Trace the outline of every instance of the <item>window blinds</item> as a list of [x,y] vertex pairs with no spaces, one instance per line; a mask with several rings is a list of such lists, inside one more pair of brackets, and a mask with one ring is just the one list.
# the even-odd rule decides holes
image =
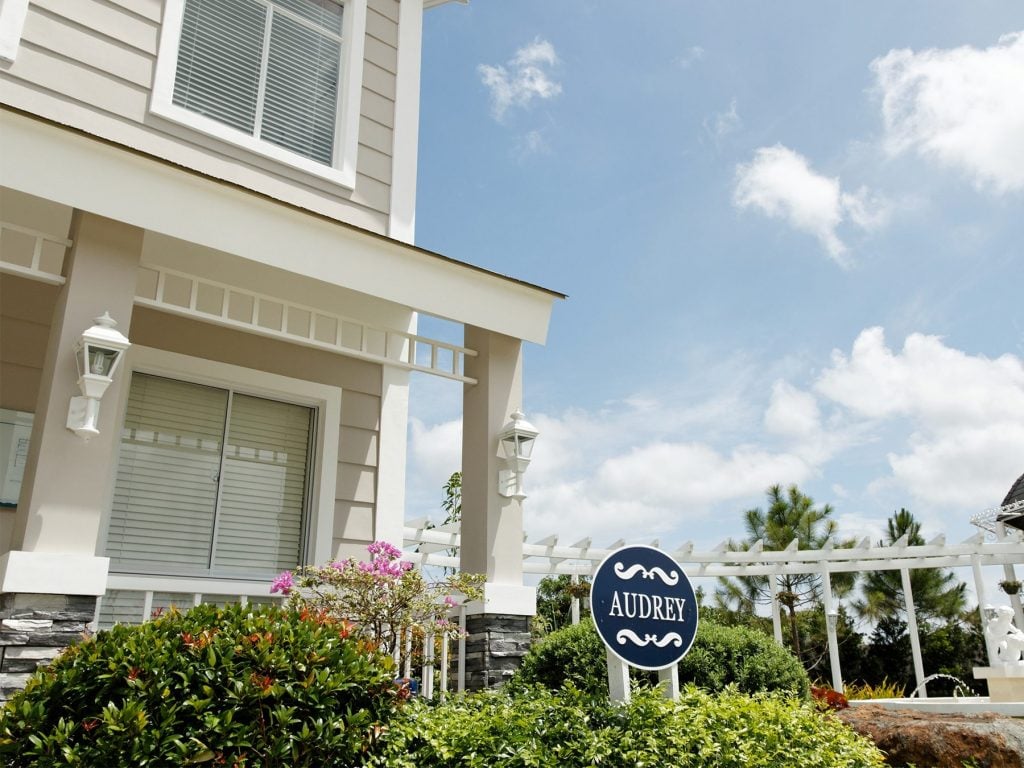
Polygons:
[[173,103],[296,153],[329,165],[333,162],[341,52],[342,6],[331,0],[186,0],[177,64]]
[[297,564],[301,558],[313,409],[143,374],[133,374],[123,433],[107,547],[114,571],[207,574],[261,578]]

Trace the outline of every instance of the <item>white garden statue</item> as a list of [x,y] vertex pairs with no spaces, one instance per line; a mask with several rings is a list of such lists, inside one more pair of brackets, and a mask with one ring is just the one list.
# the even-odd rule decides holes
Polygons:
[[985,629],[985,633],[989,646],[994,652],[996,661],[1008,664],[1017,664],[1024,665],[1024,632],[1013,625],[1014,609],[1008,606],[1000,606],[994,608]]

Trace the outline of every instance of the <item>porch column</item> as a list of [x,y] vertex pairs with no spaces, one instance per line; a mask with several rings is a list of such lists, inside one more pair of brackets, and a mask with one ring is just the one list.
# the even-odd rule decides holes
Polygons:
[[[34,653],[32,646],[65,646],[80,636],[80,623],[91,620],[96,597],[105,591],[109,560],[97,555],[103,511],[109,506],[117,448],[124,387],[118,385],[125,369],[120,370],[102,400],[98,425],[100,434],[85,442],[66,428],[70,398],[80,394],[73,347],[80,336],[106,310],[118,323],[118,330],[128,335],[143,240],[143,230],[77,210],[72,220],[70,237],[74,242],[63,269],[66,281],[58,296],[46,352],[27,459],[11,543],[11,551],[0,556],[0,636],[5,674],[16,651]],[[70,612],[76,616],[72,626],[57,628]]]
[[466,357],[465,373],[479,383],[464,386],[462,466],[463,475],[460,565],[464,572],[485,574],[484,600],[470,607],[467,623],[466,673],[470,690],[498,685],[513,674],[529,645],[529,619],[536,611],[535,588],[523,586],[522,571],[523,518],[521,502],[498,494],[498,473],[501,468],[498,456],[498,434],[514,410],[522,408],[522,357],[520,340],[471,326],[465,326],[465,346],[478,352],[477,357]]

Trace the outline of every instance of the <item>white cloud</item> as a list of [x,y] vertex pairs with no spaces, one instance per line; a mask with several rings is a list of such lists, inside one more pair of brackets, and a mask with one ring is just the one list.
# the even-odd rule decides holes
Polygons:
[[881,97],[887,147],[892,154],[913,150],[922,156],[964,173],[978,185],[1000,193],[1024,190],[1024,31],[1001,37],[996,45],[983,49],[966,46],[953,49],[929,49],[915,53],[907,49],[893,50],[871,63]]
[[676,63],[682,68],[686,69],[702,59],[705,54],[705,49],[700,46],[692,46],[676,59]]
[[758,148],[751,163],[737,165],[733,203],[741,209],[753,208],[770,217],[782,219],[794,228],[817,238],[830,257],[842,265],[847,265],[847,247],[836,232],[845,219],[864,230],[872,229],[884,223],[887,215],[887,205],[863,188],[852,194],[842,192],[839,178],[827,177],[814,171],[804,156],[780,144],[770,147]]
[[780,380],[775,382],[769,406],[765,414],[764,424],[770,433],[807,438],[819,434],[821,430],[821,419],[818,404],[813,394],[795,388],[787,382]]
[[530,156],[549,153],[550,148],[542,131],[538,130],[531,130],[517,141],[516,154],[520,160],[524,160]]
[[814,391],[846,410],[851,418],[871,420],[879,431],[900,420],[906,421],[904,444],[886,454],[891,473],[880,485],[895,487],[930,505],[974,511],[997,504],[1024,462],[1024,360],[1008,354],[995,359],[968,354],[948,346],[938,337],[912,333],[898,352],[887,347],[881,327],[863,330],[855,341],[850,356],[834,351],[831,366],[818,377]]
[[[726,361],[710,374],[714,385],[703,389],[676,384],[675,392],[660,395],[643,392],[596,408],[529,414],[541,433],[526,479],[525,527],[532,541],[554,532],[570,543],[589,535],[601,547],[620,537],[638,542],[664,536],[669,547],[691,537],[709,546],[724,538],[742,536],[740,511],[760,503],[768,485],[796,483],[824,501],[835,500],[842,532],[880,539],[886,517],[901,505],[909,507],[937,531],[966,526],[970,514],[997,503],[1021,471],[1024,458],[1024,359],[1010,354],[994,359],[965,353],[932,336],[911,333],[900,348],[890,348],[880,327],[862,330],[848,351],[836,351],[824,369],[812,375],[810,361],[770,384],[777,372],[758,378],[747,373],[747,361]],[[442,485],[461,462],[461,421],[449,418],[431,426],[413,417],[410,429],[410,517],[439,512]],[[791,382],[797,378],[809,379],[805,388]]]
[[490,90],[492,114],[499,121],[503,119],[507,111],[513,107],[525,108],[536,100],[548,100],[561,93],[561,85],[553,79],[550,70],[558,64],[559,60],[551,43],[538,37],[531,43],[519,49],[513,58],[508,61],[505,66],[481,64],[478,68],[482,83]]
[[718,142],[727,135],[736,131],[741,127],[742,122],[737,110],[737,100],[733,98],[727,111],[718,113],[711,117],[704,120],[703,125],[705,132]]

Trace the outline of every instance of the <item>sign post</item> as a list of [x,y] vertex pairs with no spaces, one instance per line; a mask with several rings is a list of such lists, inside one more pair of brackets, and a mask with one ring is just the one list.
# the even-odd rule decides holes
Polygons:
[[677,700],[679,689],[677,663],[689,650],[696,635],[698,616],[696,597],[692,585],[680,566],[666,553],[650,546],[627,546],[612,552],[598,567],[594,574],[590,597],[592,618],[599,634],[606,646],[610,698],[616,701],[629,701],[629,666],[657,671],[667,697]]

